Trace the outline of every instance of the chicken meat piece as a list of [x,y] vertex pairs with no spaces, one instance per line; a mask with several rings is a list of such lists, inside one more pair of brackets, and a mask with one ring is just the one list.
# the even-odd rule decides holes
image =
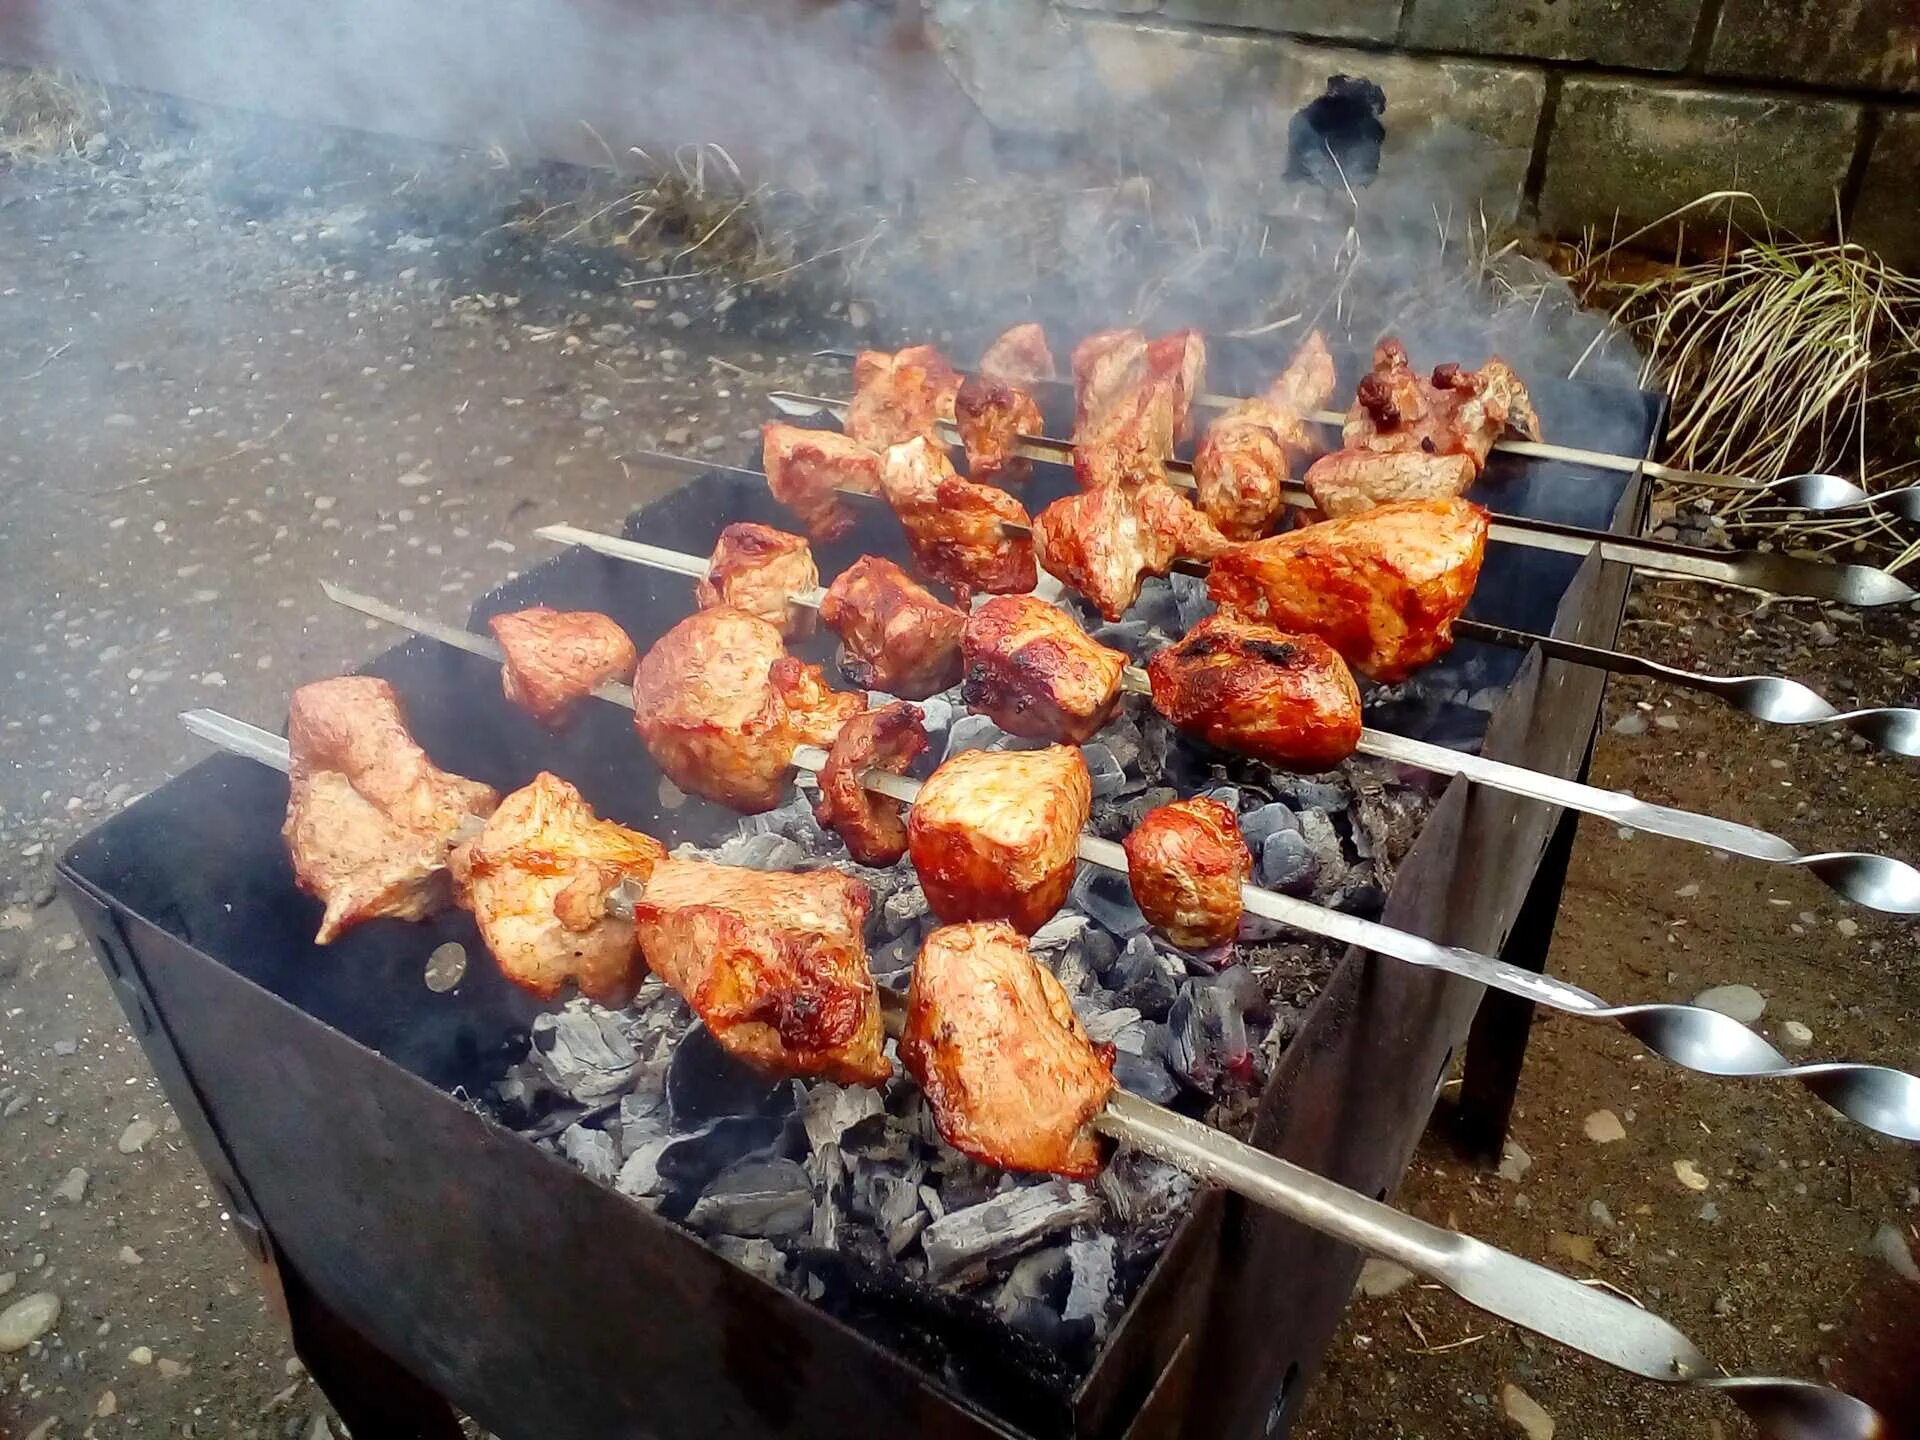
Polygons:
[[923,783],[909,822],[909,852],[933,913],[944,921],[1003,920],[1029,935],[1055,913],[1064,902],[1074,878],[1078,839],[1090,813],[1091,779],[1079,749],[1058,745],[1029,751],[966,751],[949,758]]
[[1290,634],[1270,625],[1218,613],[1205,618],[1178,642],[1155,653],[1147,667],[1155,708],[1181,731],[1229,751],[1291,770],[1324,771],[1350,755],[1358,745],[1363,727],[1361,696],[1348,665],[1328,642],[1313,634]]
[[630,999],[641,977],[632,920],[608,913],[608,896],[627,879],[644,883],[667,852],[658,840],[598,817],[571,783],[544,771],[502,801],[478,836],[454,848],[449,863],[461,905],[472,912],[487,946],[507,979],[543,1000],[553,1000],[570,984],[596,1003],[618,1009]]
[[1147,369],[1147,338],[1141,331],[1130,329],[1112,329],[1094,333],[1081,341],[1072,352],[1070,364],[1075,393],[1075,436],[1077,440],[1124,396],[1137,389]]
[[1075,744],[1085,741],[1109,721],[1117,704],[1127,656],[1094,641],[1071,615],[1033,596],[1004,596],[984,603],[968,619],[962,643],[965,662],[962,696],[971,709],[992,719],[1003,731],[1023,737]]
[[1345,449],[1321,457],[1309,467],[1303,482],[1320,513],[1333,518],[1352,515],[1384,503],[1417,500],[1446,500],[1462,495],[1477,477],[1472,458],[1458,454],[1431,454],[1420,450],[1392,451]]
[[[885,494],[902,523],[915,561],[927,575],[950,588],[964,611],[976,590],[996,594],[1031,592],[1038,577],[1028,512],[1006,491],[965,480],[956,474],[944,450],[920,437],[888,449],[881,478]],[[1010,534],[1002,527],[1010,522],[1021,530]]]
[[803,638],[814,631],[815,610],[792,602],[792,596],[817,590],[820,579],[808,542],[802,537],[754,522],[738,522],[727,525],[721,532],[709,562],[707,575],[696,583],[696,600],[701,609],[725,605],[753,614],[776,626],[787,639]]
[[505,697],[548,727],[557,728],[567,720],[575,704],[605,684],[629,680],[637,660],[636,647],[618,624],[606,615],[588,611],[560,611],[538,606],[492,617],[488,625],[503,651],[502,687]]
[[1337,382],[1335,364],[1321,332],[1316,329],[1311,332],[1291,358],[1287,367],[1269,388],[1265,398],[1303,420],[1325,407],[1333,395]]
[[1039,562],[1047,572],[1091,601],[1109,621],[1118,621],[1137,599],[1145,576],[1167,574],[1176,558],[1208,559],[1229,549],[1227,539],[1183,496],[1164,483],[1157,482],[1135,486],[1107,485],[1065,496],[1048,507],[1035,519],[1033,534]]
[[1226,538],[1240,542],[1268,534],[1285,507],[1285,489],[1296,464],[1318,448],[1304,418],[1325,404],[1335,384],[1333,362],[1319,331],[1310,334],[1288,365],[1263,396],[1240,402],[1213,420],[1194,456],[1193,472],[1201,508]]
[[766,872],[696,860],[668,858],[656,864],[634,909],[635,938],[647,966],[686,1001],[722,1047],[768,1075],[828,1079],[843,1084],[880,1085],[891,1076],[876,989],[862,937],[872,892],[852,877],[831,868],[802,873]]
[[1391,503],[1234,548],[1214,561],[1208,586],[1213,598],[1229,613],[1325,639],[1359,672],[1381,682],[1395,682],[1446,651],[1452,643],[1452,625],[1471,597],[1483,559],[1489,524],[1486,510],[1458,498]]
[[952,421],[961,377],[935,347],[923,345],[906,348],[892,354],[876,351],[861,352],[853,367],[854,393],[843,427],[848,436],[878,453],[916,437],[940,444],[939,421]]
[[762,426],[764,468],[771,494],[801,519],[811,539],[830,542],[845,535],[855,524],[856,516],[835,491],[841,490],[877,495],[881,493],[881,455],[843,434],[770,421]]
[[1147,347],[1148,370],[1155,384],[1164,388],[1171,413],[1175,441],[1188,439],[1192,431],[1192,401],[1205,389],[1206,351],[1204,338],[1199,330],[1187,329],[1156,338]]
[[1204,381],[1205,345],[1197,331],[1180,331],[1149,342],[1138,331],[1107,331],[1088,338],[1075,351],[1076,414],[1074,462],[1076,477],[1084,489],[1165,482],[1165,462],[1173,456],[1176,441],[1188,433],[1191,402]]
[[678,787],[751,814],[773,808],[783,800],[794,750],[800,744],[830,745],[845,721],[865,709],[864,696],[831,691],[815,667],[786,655],[778,629],[767,621],[730,607],[714,607],[691,615],[664,634],[638,663],[633,686],[635,724],[655,762]]
[[1238,827],[1235,811],[1217,800],[1205,797],[1169,803],[1150,810],[1123,840],[1131,890],[1144,917],[1180,949],[1201,950],[1231,942],[1237,936],[1244,908],[1241,889],[1252,874],[1252,857]]
[[324,912],[315,943],[327,945],[356,924],[375,918],[426,919],[452,902],[447,856],[459,838],[495,809],[500,797],[494,788],[437,768],[409,733],[398,694],[385,679],[349,675],[309,684],[294,691],[289,707],[289,803],[283,834],[300,888],[324,901]]
[[981,358],[979,370],[982,375],[1013,385],[1024,386],[1055,379],[1057,368],[1042,326],[1035,322],[1026,322],[1009,328],[991,344]]
[[924,1091],[943,1139],[956,1150],[996,1168],[1089,1179],[1102,1167],[1101,1147],[1092,1127],[1113,1089],[1113,1046],[1092,1043],[1060,982],[1034,959],[1024,938],[1004,923],[942,925],[927,936],[913,969],[906,1022],[899,1046],[902,1062]]
[[813,808],[816,821],[840,835],[854,861],[879,868],[896,864],[907,852],[908,836],[899,801],[863,788],[860,775],[871,768],[901,774],[929,745],[920,708],[903,702],[894,702],[851,718],[839,731],[820,776],[821,793]]
[[834,580],[820,606],[821,619],[840,636],[839,667],[850,681],[866,690],[879,690],[908,699],[922,699],[951,687],[962,675],[961,636],[968,620],[965,612],[940,600],[889,559],[864,555]]
[[956,397],[956,422],[968,462],[969,479],[1003,485],[1023,483],[1031,476],[1032,460],[1016,452],[1022,435],[1044,434],[1045,420],[1036,399],[1026,390],[1011,383],[977,373],[963,380]]
[[1479,371],[1469,371],[1457,364],[1441,364],[1427,378],[1414,373],[1403,345],[1389,338],[1375,348],[1373,369],[1360,382],[1343,428],[1343,443],[1349,449],[1467,456],[1476,475],[1485,465],[1492,446],[1506,432],[1539,439],[1539,424],[1524,386],[1506,363],[1496,357]]

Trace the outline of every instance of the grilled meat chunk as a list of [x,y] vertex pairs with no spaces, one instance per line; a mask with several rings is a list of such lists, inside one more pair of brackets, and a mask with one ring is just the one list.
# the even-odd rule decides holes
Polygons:
[[1322,333],[1316,329],[1309,334],[1291,358],[1287,367],[1269,388],[1266,398],[1272,403],[1303,419],[1326,405],[1332,396],[1337,382],[1335,365]]
[[1009,384],[1023,386],[1055,378],[1057,369],[1042,326],[1035,322],[1026,322],[1009,328],[992,343],[983,355],[978,368],[981,374]]
[[1397,340],[1386,339],[1375,348],[1373,369],[1361,381],[1343,429],[1343,443],[1349,449],[1465,456],[1471,460],[1475,475],[1484,467],[1493,444],[1506,432],[1538,440],[1539,424],[1524,386],[1507,364],[1496,356],[1476,372],[1451,363],[1437,366],[1428,378],[1413,372],[1404,348]]
[[880,493],[881,458],[875,451],[845,435],[770,421],[762,426],[764,468],[772,496],[795,512],[814,541],[832,541],[846,534],[855,523],[855,514],[834,491],[841,489],[876,495]]
[[1113,1089],[1113,1048],[1092,1043],[1058,980],[1035,961],[1022,937],[1004,923],[945,925],[930,932],[913,969],[906,1023],[899,1047],[902,1061],[926,1094],[943,1140],[964,1154],[994,1167],[1090,1179],[1101,1167],[1101,1151],[1091,1125]]
[[1003,730],[1023,737],[1079,744],[1112,718],[1127,657],[1093,640],[1073,617],[1033,596],[1002,596],[981,605],[967,621],[962,643],[965,665],[962,695],[971,709],[990,717]]
[[820,578],[807,541],[802,537],[752,522],[735,522],[723,528],[710,559],[707,576],[696,583],[696,601],[702,609],[724,604],[754,615],[775,625],[786,639],[802,638],[814,631],[814,609],[791,603],[789,596],[817,589]]
[[865,709],[864,697],[827,689],[817,668],[786,655],[777,629],[766,621],[728,606],[698,611],[665,633],[639,662],[634,681],[635,725],[656,763],[681,788],[749,813],[773,809],[783,798],[794,749],[799,743],[830,745],[844,722]]
[[909,849],[931,909],[941,920],[1004,919],[1024,933],[1032,933],[1063,904],[1074,878],[1078,839],[1090,813],[1091,779],[1079,750],[1065,745],[1027,751],[966,751],[947,759],[924,783],[911,812]]
[[1446,651],[1452,643],[1452,624],[1470,600],[1483,558],[1489,523],[1485,510],[1461,498],[1391,503],[1231,549],[1212,564],[1209,592],[1231,614],[1326,639],[1357,671],[1383,683],[1399,680]]
[[544,771],[502,801],[478,836],[454,849],[449,863],[461,904],[473,913],[484,940],[508,980],[544,1000],[552,1000],[570,983],[595,1002],[617,1008],[630,1000],[640,977],[632,922],[607,913],[607,896],[626,878],[644,882],[667,853],[660,841],[598,817],[571,783]]
[[1025,528],[1031,524],[1027,511],[1008,492],[960,478],[942,449],[920,437],[888,449],[882,473],[883,490],[902,523],[915,560],[927,575],[952,589],[962,610],[967,608],[974,592],[1021,593],[1032,590],[1038,579],[1032,537],[1003,531],[1005,521]]
[[1191,399],[1204,383],[1205,345],[1197,331],[1182,331],[1148,342],[1139,331],[1114,330],[1088,337],[1074,350],[1073,370],[1076,387],[1075,472],[1081,486],[1091,489],[1113,484],[1132,485],[1163,481],[1176,441],[1188,434]]
[[1132,892],[1143,915],[1181,949],[1199,950],[1229,942],[1237,936],[1243,911],[1241,888],[1252,874],[1252,858],[1239,830],[1234,811],[1221,802],[1205,797],[1166,804],[1149,811],[1123,840]]
[[588,611],[560,611],[540,606],[492,617],[488,624],[503,652],[502,687],[505,697],[548,727],[557,727],[565,722],[576,702],[591,695],[600,685],[628,680],[638,658],[635,646],[619,625],[606,615]]
[[982,374],[969,375],[960,385],[955,402],[956,423],[965,450],[970,480],[1006,485],[1021,483],[1031,477],[1031,459],[1016,453],[1020,435],[1044,433],[1044,416],[1031,393],[1013,384]]
[[831,868],[804,873],[764,872],[694,860],[668,858],[656,864],[633,914],[638,947],[648,966],[683,998],[726,1050],[769,1075],[822,1077],[844,1084],[880,1085],[890,1076],[877,995],[862,937],[872,894],[858,880]]
[[1312,771],[1326,770],[1354,751],[1363,727],[1360,694],[1348,666],[1326,641],[1310,634],[1288,634],[1270,625],[1218,613],[1195,625],[1183,639],[1155,654],[1147,665],[1155,707],[1179,729],[1222,748],[1284,768]]
[[968,617],[917,583],[891,560],[870,555],[863,556],[834,580],[820,606],[821,617],[841,638],[839,666],[847,678],[864,689],[879,690],[908,699],[921,699],[947,689],[960,679],[962,664],[960,639]]
[[1284,490],[1295,462],[1316,449],[1303,417],[1325,404],[1335,383],[1332,359],[1318,330],[1313,331],[1264,396],[1242,401],[1212,421],[1192,461],[1201,508],[1226,538],[1245,541],[1267,534],[1284,508]]
[[309,684],[293,692],[289,709],[290,793],[284,833],[299,887],[323,900],[325,908],[315,943],[328,944],[354,925],[373,918],[425,919],[451,903],[447,855],[464,830],[493,811],[500,798],[493,788],[437,768],[408,732],[398,694],[385,679],[348,675]]
[[1108,620],[1119,620],[1136,599],[1146,575],[1166,575],[1177,557],[1208,559],[1228,549],[1228,541],[1182,495],[1158,481],[1135,486],[1105,485],[1066,496],[1046,508],[1034,521],[1034,540],[1040,563],[1047,572],[1094,603]]
[[816,820],[840,835],[853,859],[864,865],[882,867],[897,863],[908,850],[907,827],[897,800],[864,789],[860,774],[872,768],[899,774],[930,744],[923,725],[924,714],[916,705],[895,702],[850,718],[834,741],[821,776],[821,795],[813,807]]
[[892,354],[875,351],[861,352],[853,367],[855,391],[844,425],[846,435],[877,452],[919,436],[939,445],[938,422],[954,420],[955,397],[961,378],[935,347],[923,345],[906,348]]
[[1188,438],[1191,433],[1191,407],[1193,399],[1204,389],[1206,354],[1204,338],[1198,330],[1187,329],[1156,338],[1146,347],[1149,372],[1156,384],[1164,387],[1171,414],[1175,441]]
[[1303,482],[1321,513],[1332,518],[1357,514],[1382,503],[1416,500],[1447,500],[1465,493],[1477,475],[1471,457],[1459,454],[1430,454],[1420,450],[1388,451],[1345,449],[1318,458],[1307,471]]

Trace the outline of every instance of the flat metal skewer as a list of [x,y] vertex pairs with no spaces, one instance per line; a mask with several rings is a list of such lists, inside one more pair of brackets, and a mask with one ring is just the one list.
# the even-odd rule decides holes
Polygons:
[[[1854,1397],[1811,1382],[1781,1377],[1716,1377],[1709,1359],[1677,1328],[1647,1310],[1542,1265],[1412,1216],[1116,1087],[1094,1124],[1103,1134],[1314,1229],[1437,1281],[1480,1309],[1617,1368],[1663,1383],[1722,1389],[1771,1436],[1789,1440],[1815,1435],[1843,1440],[1868,1440],[1881,1433],[1879,1415]],[[189,731],[222,748],[284,772],[291,763],[285,739],[212,710],[194,710],[180,716]]]
[[[1838,893],[1858,904],[1895,914],[1920,914],[1920,870],[1894,858],[1858,852],[1803,853],[1783,837],[1748,825],[1641,800],[1633,796],[1368,727],[1362,730],[1358,752],[1446,776],[1461,776],[1474,783],[1611,820],[1629,828],[1772,863],[1806,869]],[[697,578],[706,578],[709,562],[699,556],[558,524],[541,527],[535,534],[557,543],[582,545],[609,556]],[[1136,693],[1152,694],[1147,672],[1130,663],[1123,673],[1123,686]],[[787,594],[791,604],[818,609],[826,592],[817,588]]]
[[[1866,566],[1806,560],[1780,553],[1750,551],[1733,555],[1538,519],[1495,513],[1488,532],[1491,541],[1575,556],[1592,554],[1651,573],[1763,591],[1782,596],[1812,598],[1863,607],[1890,605],[1920,598],[1920,593],[1887,572]],[[780,412],[798,418],[845,418],[847,401],[776,390],[767,397]],[[1073,443],[1043,436],[1021,436],[1012,452],[1049,463],[1072,464]],[[1167,461],[1168,478],[1176,485],[1192,488],[1191,468],[1185,461]],[[1282,490],[1289,503],[1311,507],[1314,501],[1302,488],[1289,485]],[[941,437],[949,444],[960,444],[955,426],[940,422]]]
[[[1851,1120],[1893,1137],[1920,1143],[1920,1078],[1887,1067],[1850,1062],[1795,1065],[1757,1033],[1720,1012],[1681,1004],[1614,1006],[1576,985],[1463,948],[1443,945],[1389,926],[1248,884],[1240,888],[1246,911],[1286,926],[1409,963],[1454,974],[1579,1017],[1617,1022],[1651,1052],[1694,1071],[1715,1076],[1797,1080]],[[322,587],[335,603],[496,662],[504,660],[499,646],[490,639],[415,617],[377,600],[329,584]],[[1081,859],[1120,874],[1129,873],[1123,847],[1083,833],[1076,844]],[[918,797],[918,781],[871,769],[861,776],[864,787],[910,804]],[[803,744],[794,751],[793,764],[817,772],[826,766],[827,751]],[[631,690],[609,685],[596,690],[597,697],[632,710]]]

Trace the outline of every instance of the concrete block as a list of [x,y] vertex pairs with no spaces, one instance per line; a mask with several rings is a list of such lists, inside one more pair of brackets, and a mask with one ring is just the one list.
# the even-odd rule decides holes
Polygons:
[[1285,33],[1348,39],[1392,40],[1400,18],[1401,0],[1163,0],[1154,11],[1165,18]]
[[1920,12],[1910,0],[1725,0],[1709,49],[1707,68],[1713,74],[1790,80],[1820,85],[1920,92]]
[[1686,61],[1703,0],[1414,0],[1405,42],[1411,46],[1564,61],[1586,61],[1633,68],[1679,70]]
[[1920,276],[1920,186],[1916,186],[1916,155],[1920,155],[1920,110],[1885,114],[1862,178],[1862,184],[1848,228],[1850,237],[1874,249],[1891,263]]
[[1569,233],[1589,224],[1610,228],[1618,215],[1622,232],[1651,222],[1703,194],[1724,188],[1754,192],[1776,224],[1811,235],[1831,228],[1835,214],[1834,193],[1849,169],[1861,122],[1861,106],[1848,102],[1727,93],[1682,86],[1602,79],[1569,79],[1563,86],[1549,142],[1540,205],[1542,223],[1550,232]]

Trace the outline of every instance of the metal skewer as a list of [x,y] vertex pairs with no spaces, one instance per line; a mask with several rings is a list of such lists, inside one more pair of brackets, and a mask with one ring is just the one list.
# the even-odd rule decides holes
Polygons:
[[[1492,448],[1516,456],[1575,464],[1622,473],[1640,472],[1669,484],[1754,493],[1771,493],[1785,507],[1827,512],[1861,508],[1883,510],[1906,520],[1920,522],[1920,485],[1873,493],[1842,477],[1825,473],[1804,473],[1770,480],[1689,469],[1612,453],[1503,436]],[[1244,403],[1238,398],[1208,392],[1193,396],[1194,408],[1219,411]],[[1301,418],[1339,430],[1348,418],[1339,411],[1315,410]],[[1071,392],[1071,383],[1059,380],[1026,382],[1027,389]],[[855,352],[831,349],[813,352],[815,358],[858,359]]]
[[[1776,1440],[1870,1440],[1884,1432],[1879,1414],[1855,1398],[1816,1383],[1781,1377],[1719,1377],[1706,1356],[1676,1326],[1628,1301],[1470,1237],[1429,1224],[1116,1087],[1094,1124],[1102,1133],[1317,1230],[1437,1281],[1480,1309],[1616,1367],[1658,1382],[1722,1390]],[[212,710],[194,710],[180,716],[189,731],[230,752],[283,771],[291,764],[285,739]]]
[[[1358,752],[1446,776],[1462,776],[1474,783],[1605,818],[1633,829],[1773,863],[1807,869],[1828,886],[1858,904],[1897,914],[1920,914],[1920,870],[1891,857],[1855,852],[1828,852],[1806,856],[1784,838],[1755,827],[1641,800],[1629,794],[1597,787],[1368,727],[1362,730]],[[697,578],[706,578],[710,562],[699,556],[562,525],[548,525],[536,531],[539,537],[564,544],[579,544],[609,556]],[[1130,663],[1122,674],[1124,687],[1137,693],[1151,694],[1147,673]],[[789,603],[818,609],[826,592],[818,588],[788,593]]]
[[[1805,560],[1781,553],[1750,551],[1733,555],[1533,518],[1495,513],[1488,535],[1495,542],[1578,556],[1598,553],[1603,559],[1631,565],[1645,572],[1865,607],[1888,605],[1920,598],[1920,593],[1886,572],[1866,566]],[[777,410],[797,418],[845,418],[847,402],[837,399],[775,391],[767,397]],[[1043,436],[1021,436],[1012,452],[1049,463],[1071,464],[1074,448],[1071,442]],[[1173,459],[1166,464],[1169,479],[1178,486],[1192,488],[1191,466]],[[1311,507],[1314,502],[1304,489],[1289,484],[1282,491],[1289,503]],[[944,420],[938,427],[946,444],[960,444],[956,428]]]
[[[1463,948],[1443,945],[1380,923],[1250,885],[1240,887],[1246,911],[1286,926],[1417,965],[1453,974],[1578,1017],[1616,1022],[1655,1054],[1696,1072],[1714,1076],[1797,1080],[1851,1120],[1893,1137],[1920,1143],[1920,1078],[1887,1067],[1850,1062],[1793,1065],[1766,1040],[1727,1015],[1700,1007],[1674,1004],[1614,1006],[1576,985]],[[493,640],[407,614],[382,602],[329,584],[322,586],[335,603],[498,663],[504,656]],[[1121,875],[1129,872],[1122,846],[1083,834],[1076,845],[1080,858]],[[911,804],[919,792],[919,782],[879,770],[861,776],[866,788]],[[797,746],[792,763],[815,772],[825,767],[827,753],[815,746]],[[631,690],[609,685],[596,690],[597,697],[632,710]]]

